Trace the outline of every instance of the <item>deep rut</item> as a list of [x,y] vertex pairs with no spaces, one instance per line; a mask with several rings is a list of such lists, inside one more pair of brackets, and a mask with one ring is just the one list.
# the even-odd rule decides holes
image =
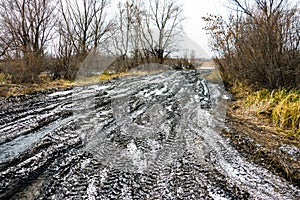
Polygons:
[[202,71],[167,71],[157,74],[119,78],[99,84],[75,88],[63,91],[43,93],[6,100],[1,104],[0,119],[0,199],[195,199],[300,199],[300,190],[284,180],[265,169],[248,162],[219,134],[224,127],[225,110],[222,87],[216,84],[209,83],[199,77]]

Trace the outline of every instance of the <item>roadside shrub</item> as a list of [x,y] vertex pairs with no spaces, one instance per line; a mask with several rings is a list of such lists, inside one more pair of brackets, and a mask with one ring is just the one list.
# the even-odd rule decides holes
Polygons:
[[223,80],[220,74],[219,70],[213,69],[215,70],[211,70],[208,74],[205,74],[205,73],[200,76],[202,77],[209,81],[210,82],[220,84],[224,83],[223,82]]
[[41,72],[42,70],[43,72],[43,57],[35,56],[35,54],[29,54],[24,58],[20,58],[16,59],[8,58],[4,60],[2,60],[0,70],[9,77],[10,77],[10,82],[19,84],[20,83],[35,83],[40,81],[39,76]]
[[219,16],[215,16],[211,15],[203,19],[208,23],[206,29],[211,38],[211,46],[213,51],[217,53],[216,61],[222,73],[223,79],[230,85],[236,80],[250,84],[257,83],[260,87],[269,89],[284,88],[298,88],[300,84],[300,12],[297,6],[292,6],[285,1],[275,0],[257,0],[250,2],[235,0],[231,0],[238,9],[235,15],[231,15],[227,20]]
[[53,75],[52,79],[60,79],[75,80],[78,70],[83,59],[79,56],[63,56],[52,60],[56,63],[54,65],[53,63],[49,69],[49,70]]

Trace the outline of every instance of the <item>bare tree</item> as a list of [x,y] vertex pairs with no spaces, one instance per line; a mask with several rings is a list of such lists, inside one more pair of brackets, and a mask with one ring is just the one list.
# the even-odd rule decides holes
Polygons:
[[127,1],[123,3],[119,2],[118,5],[118,10],[114,18],[113,24],[113,28],[110,32],[110,40],[107,42],[106,47],[107,51],[111,54],[118,57],[117,64],[116,62],[117,67],[116,71],[124,71],[128,68],[133,66],[137,64],[141,54],[140,51],[141,44],[140,46],[141,22],[141,11],[142,13],[141,6],[141,1],[137,0],[130,0],[132,1]]
[[2,32],[0,38],[1,42],[4,47],[1,54],[16,59],[20,59],[26,62],[24,66],[30,75],[30,70],[34,69],[31,75],[38,74],[38,69],[41,65],[41,58],[44,56],[47,43],[52,39],[52,31],[51,31],[55,24],[55,19],[53,15],[55,8],[55,1],[43,0],[0,0],[0,28]]
[[97,49],[99,45],[103,42],[109,37],[111,37],[107,34],[112,28],[112,22],[109,18],[108,20],[105,10],[106,12],[107,7],[110,3],[110,1],[108,0],[101,0],[103,1],[99,2],[99,5],[94,7],[94,13],[95,17],[94,22],[92,25],[92,30],[93,38],[94,48]]
[[140,0],[132,0],[132,4],[133,6],[131,7],[132,11],[131,13],[132,17],[131,24],[131,29],[129,33],[130,46],[131,54],[133,61],[133,65],[137,65],[141,62],[143,62],[144,57],[142,49],[142,28],[143,30],[142,24],[144,12],[144,3]]
[[[23,57],[24,56],[29,53],[33,52],[37,55],[43,55],[44,53],[46,43],[52,39],[50,30],[54,27],[55,21],[52,14],[53,14],[55,8],[54,1],[40,0],[0,0],[1,24],[1,29],[5,32],[6,40],[2,35],[1,41],[12,48],[15,48],[22,53]],[[20,54],[16,52],[16,56],[19,56]]]
[[90,50],[96,48],[106,39],[108,31],[110,30],[111,24],[107,19],[106,10],[110,2],[109,0],[103,0],[99,1],[95,0],[60,0],[60,4],[61,14],[63,18],[64,23],[60,25],[60,29],[64,29],[63,32],[66,33],[65,36],[72,41],[73,49],[74,47],[78,56],[82,55],[86,55]]
[[114,23],[114,29],[111,30],[112,41],[113,47],[115,49],[111,50],[118,55],[124,57],[128,56],[128,53],[134,49],[138,48],[138,43],[139,37],[135,37],[140,33],[140,18],[139,14],[141,8],[136,5],[136,1],[130,1],[132,2],[126,1],[124,4],[120,2],[118,4],[118,12],[114,18],[115,18]]
[[169,56],[174,50],[174,40],[181,31],[181,24],[184,18],[182,6],[178,4],[177,0],[150,0],[148,7],[149,9],[145,11],[144,18],[144,24],[142,29],[144,49],[149,52],[152,56],[157,57],[162,64],[165,58]]
[[0,39],[0,58],[7,54],[7,52],[11,43],[13,42],[11,41],[6,37],[5,38],[5,34],[2,30],[1,32]]
[[58,42],[56,46],[55,47],[57,63],[55,67],[51,69],[54,74],[54,78],[59,78],[63,77],[69,79],[74,79],[76,72],[77,68],[75,67],[77,66],[76,61],[76,50],[74,47],[73,42],[73,38],[72,36],[61,22],[57,24],[58,32]]
[[113,21],[114,25],[114,29],[111,30],[111,36],[113,48],[111,52],[118,55],[123,58],[127,56],[129,49],[129,45],[130,39],[129,41],[130,32],[132,25],[132,18],[133,20],[132,11],[132,6],[134,6],[127,1],[124,5],[120,1],[118,4],[118,12],[116,16],[114,18],[116,19]]
[[56,50],[58,65],[55,70],[58,77],[62,76],[69,79],[74,79],[80,63],[82,62],[89,52],[102,48],[102,44],[109,36],[109,31],[112,26],[112,24],[107,15],[107,9],[110,4],[110,0],[60,0],[59,5],[60,15],[62,19],[60,23],[58,23],[57,29],[59,34],[59,38]]

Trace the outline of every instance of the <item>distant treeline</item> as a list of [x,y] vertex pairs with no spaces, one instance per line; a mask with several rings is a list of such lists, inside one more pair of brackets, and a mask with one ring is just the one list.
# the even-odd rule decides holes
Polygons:
[[[54,78],[61,78],[74,79],[80,64],[91,51],[98,51],[110,56],[116,56],[118,60],[119,70],[124,70],[130,65],[136,65],[154,61],[163,63],[176,48],[174,41],[176,37],[182,30],[183,13],[182,6],[175,0],[151,0],[147,1],[137,0],[129,0],[118,3],[107,0],[0,0],[0,73],[8,74],[13,82],[37,82],[41,71],[50,71]],[[117,9],[112,9],[114,4]]]

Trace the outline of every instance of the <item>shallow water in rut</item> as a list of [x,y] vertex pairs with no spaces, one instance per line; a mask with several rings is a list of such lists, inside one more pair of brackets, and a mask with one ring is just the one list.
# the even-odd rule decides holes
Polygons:
[[269,171],[245,160],[219,133],[224,128],[225,112],[225,92],[220,85],[210,83],[200,78],[201,71],[167,71],[157,74],[120,78],[94,85],[80,87],[48,94],[39,94],[7,100],[1,107],[0,118],[0,199],[150,199],[300,199],[300,190]]

